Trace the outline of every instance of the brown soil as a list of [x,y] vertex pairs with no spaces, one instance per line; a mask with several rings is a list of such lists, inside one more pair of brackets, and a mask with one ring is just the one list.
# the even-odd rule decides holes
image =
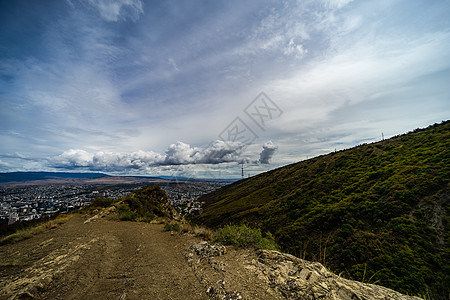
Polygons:
[[163,231],[163,225],[132,222],[119,222],[97,217],[86,224],[87,216],[76,215],[60,227],[21,242],[0,247],[0,299],[33,297],[39,299],[185,299],[203,299],[208,298],[204,288],[188,265],[184,255],[185,250],[194,242],[198,242],[198,238],[188,235],[172,234]]

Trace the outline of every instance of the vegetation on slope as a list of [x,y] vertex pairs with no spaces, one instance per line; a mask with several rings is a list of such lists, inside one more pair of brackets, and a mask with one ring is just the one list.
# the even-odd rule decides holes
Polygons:
[[154,185],[135,191],[128,195],[119,199],[116,205],[117,209],[116,211],[122,221],[141,221],[148,222],[158,217],[167,218],[173,218],[177,212],[170,206],[169,199],[165,192],[157,185]]
[[233,245],[237,247],[244,248],[252,247],[256,249],[260,249],[279,250],[273,236],[270,232],[263,236],[260,229],[256,228],[256,229],[248,227],[248,226],[244,224],[242,225],[227,225],[218,229],[214,236],[214,241],[226,245]]
[[26,225],[21,228],[19,228],[12,234],[0,237],[0,245],[18,242],[32,237],[35,235],[39,234],[48,230],[56,228],[62,224],[68,221],[72,216],[71,214],[61,214],[50,220],[46,219],[31,223]]
[[450,290],[449,243],[449,220],[448,215],[450,192],[450,120],[384,141],[360,146],[283,167],[230,185],[204,196],[199,200],[206,202],[203,214],[193,220],[212,227],[244,223],[272,233],[283,250],[305,259],[319,261],[335,272],[355,280],[380,284],[402,292],[440,299],[447,299]]

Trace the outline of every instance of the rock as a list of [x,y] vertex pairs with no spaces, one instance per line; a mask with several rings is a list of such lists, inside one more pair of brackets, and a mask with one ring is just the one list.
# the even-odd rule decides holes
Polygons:
[[118,300],[125,300],[127,295],[124,291],[117,299]]
[[226,247],[218,244],[212,244],[206,241],[204,241],[191,245],[185,255],[189,265],[193,268],[195,272],[199,272],[197,276],[199,280],[206,288],[206,292],[212,299],[229,300],[236,300],[243,299],[242,295],[237,291],[229,290],[227,286],[227,282],[225,279],[221,279],[214,281],[210,280],[215,277],[209,278],[209,276],[200,273],[205,272],[205,266],[207,266],[208,270],[213,271],[215,275],[223,276],[224,269],[226,266],[224,262],[218,261],[215,257],[223,256],[226,252]]
[[222,245],[215,244],[211,244],[206,241],[205,241],[198,243],[194,244],[189,248],[189,252],[194,253],[201,258],[211,258],[217,256],[224,255],[226,252],[226,247]]
[[207,294],[211,296],[215,295],[217,293],[215,288],[213,286],[209,286],[206,291]]
[[[240,256],[240,267],[227,260],[231,254],[236,255],[236,251],[244,250],[232,250],[227,253],[225,246],[201,242],[192,245],[185,254],[188,262],[211,298],[232,300],[239,299],[259,299],[255,293],[248,293],[250,288],[257,287],[244,282],[236,283],[235,279],[237,274],[241,281],[249,280],[258,281],[257,286],[261,287],[264,292],[263,298],[268,299],[347,300],[419,300],[420,298],[405,295],[384,287],[345,279],[328,271],[322,264],[303,260],[291,255],[269,250],[247,250],[246,254]],[[236,273],[236,268],[243,268],[241,272]],[[245,272],[248,277],[241,277]],[[223,271],[226,265],[227,272]],[[249,294],[253,297],[248,298]]]
[[235,291],[227,291],[222,297],[221,299],[226,300],[238,300],[243,299],[239,292]]
[[383,300],[387,299],[400,300],[417,300],[421,298],[403,295],[393,290],[384,287],[371,284],[367,284],[342,278],[330,272],[320,263],[303,260],[291,255],[269,250],[259,250],[256,253],[259,259],[251,261],[252,267],[260,278],[265,278],[269,286],[281,292],[282,295],[288,299],[314,299],[333,300],[338,299]]

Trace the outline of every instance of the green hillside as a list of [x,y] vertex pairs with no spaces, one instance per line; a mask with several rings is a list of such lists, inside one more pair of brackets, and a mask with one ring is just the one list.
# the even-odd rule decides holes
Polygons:
[[336,273],[351,279],[383,285],[405,293],[419,295],[436,299],[447,299],[449,295],[449,220],[448,215],[450,192],[450,120],[432,126],[376,143],[363,145],[293,164],[240,181],[203,196],[200,201],[205,201],[204,212],[193,221],[215,227],[228,224],[245,223],[272,233],[283,250],[305,259],[321,262]]

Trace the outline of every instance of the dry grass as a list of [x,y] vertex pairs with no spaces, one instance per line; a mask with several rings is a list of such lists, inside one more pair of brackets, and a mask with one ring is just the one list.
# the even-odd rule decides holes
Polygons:
[[68,221],[72,216],[71,214],[61,214],[54,219],[30,228],[21,229],[12,234],[2,238],[0,241],[0,245],[17,242],[26,239],[30,238],[35,235],[39,234],[48,230],[56,228],[62,224]]
[[213,230],[202,226],[194,225],[188,223],[182,222],[169,222],[165,224],[164,230],[169,231],[174,231],[184,233],[188,233],[201,237],[205,240],[209,240],[208,241],[212,240],[215,233]]

